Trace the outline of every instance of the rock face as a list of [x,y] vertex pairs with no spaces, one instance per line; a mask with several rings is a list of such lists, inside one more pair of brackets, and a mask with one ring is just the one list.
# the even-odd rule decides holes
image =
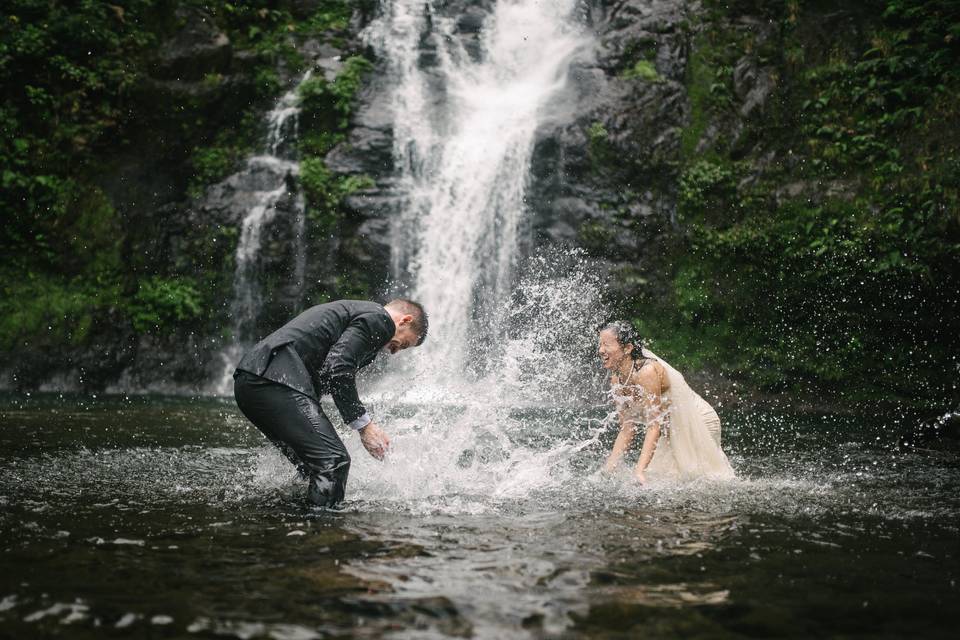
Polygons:
[[[579,16],[595,38],[595,51],[572,69],[565,92],[554,101],[554,109],[537,135],[527,202],[530,209],[522,243],[528,253],[545,246],[582,246],[608,261],[612,271],[628,271],[634,281],[639,246],[654,245],[670,233],[674,219],[681,132],[690,115],[684,82],[691,36],[688,26],[690,7],[683,1],[632,0],[617,2],[597,1],[583,4]],[[362,91],[349,139],[327,156],[327,165],[337,173],[371,175],[377,186],[348,200],[353,216],[362,221],[357,230],[370,255],[384,257],[390,254],[389,216],[399,203],[394,174],[389,88],[380,60],[380,69]],[[447,2],[438,9],[439,15],[454,22],[455,32],[471,56],[480,56],[479,35],[491,2]],[[435,33],[425,32],[421,40],[421,65],[427,70],[435,64]],[[744,72],[743,84],[756,102],[763,90],[756,72]]]
[[232,48],[228,36],[216,27],[209,15],[199,9],[181,9],[176,12],[175,18],[183,22],[183,27],[159,49],[150,75],[161,80],[174,80],[186,82],[197,82],[209,73],[229,73],[232,56]]
[[689,109],[684,82],[690,35],[682,29],[688,18],[687,2],[636,0],[616,3],[594,2],[584,16],[598,43],[593,59],[572,69],[567,94],[557,101],[571,106],[541,130],[534,154],[530,204],[532,210],[531,237],[533,246],[558,244],[582,246],[608,260],[613,271],[635,268],[639,245],[655,245],[670,228],[675,209],[675,189],[682,128],[686,125]]
[[[594,37],[595,49],[572,68],[565,88],[537,134],[527,198],[529,210],[522,236],[522,249],[529,253],[543,247],[584,247],[610,267],[612,285],[621,296],[634,296],[639,284],[657,286],[666,270],[657,260],[661,247],[677,234],[676,206],[683,131],[689,125],[691,109],[685,85],[699,4],[677,0],[592,0],[581,3],[578,16]],[[185,335],[137,339],[133,334],[107,341],[101,354],[76,354],[75,363],[94,387],[101,387],[123,373],[131,387],[147,387],[156,378],[200,388],[209,379],[226,332],[237,228],[256,200],[258,170],[248,167],[207,190],[199,199],[184,198],[187,178],[182,169],[193,142],[176,139],[177,116],[144,124],[144,139],[128,156],[115,158],[115,171],[105,172],[103,187],[119,211],[138,221],[131,233],[133,250],[152,256],[154,261],[202,269],[213,275],[203,285],[215,288],[223,304],[207,312],[210,322]],[[359,91],[346,139],[324,157],[332,175],[372,177],[375,185],[347,196],[338,228],[320,233],[297,227],[293,195],[277,201],[277,215],[263,227],[259,269],[270,290],[255,322],[257,334],[282,321],[305,302],[303,281],[342,291],[343,264],[363,273],[368,282],[387,283],[392,249],[391,222],[403,196],[397,185],[386,60],[380,60]],[[151,103],[186,105],[183,117],[206,119],[212,126],[250,106],[257,98],[250,54],[237,51],[205,12],[191,8],[176,15],[182,26],[158,51],[137,97],[146,114]],[[300,52],[330,81],[340,71],[346,52],[362,50],[359,33],[376,16],[367,2],[356,8],[350,29],[353,35],[335,46],[314,41],[300,42]],[[493,0],[450,0],[435,7],[472,58],[481,56],[480,37]],[[777,81],[774,71],[745,56],[733,68],[733,90],[743,118],[762,110]],[[436,64],[436,34],[425,30],[420,41],[420,63],[427,71]],[[737,122],[708,125],[700,144],[737,130]],[[295,248],[303,246],[305,233],[308,255],[299,275]],[[297,12],[309,16],[317,2],[295,2]],[[744,28],[763,32],[763,24],[745,24]],[[294,80],[280,68],[283,83]]]

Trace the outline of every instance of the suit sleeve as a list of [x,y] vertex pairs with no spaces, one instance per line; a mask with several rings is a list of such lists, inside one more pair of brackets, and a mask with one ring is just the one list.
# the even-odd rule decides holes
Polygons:
[[370,422],[367,412],[357,393],[355,378],[366,357],[384,345],[387,340],[381,341],[375,331],[361,318],[357,318],[345,329],[338,340],[329,350],[323,366],[329,385],[331,395],[344,422],[355,429],[361,428]]

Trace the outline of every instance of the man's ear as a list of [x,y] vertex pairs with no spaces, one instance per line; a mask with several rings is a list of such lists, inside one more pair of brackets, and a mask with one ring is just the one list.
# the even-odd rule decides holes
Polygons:
[[406,326],[411,324],[413,320],[413,316],[408,314],[403,316],[402,317],[400,321],[400,326]]

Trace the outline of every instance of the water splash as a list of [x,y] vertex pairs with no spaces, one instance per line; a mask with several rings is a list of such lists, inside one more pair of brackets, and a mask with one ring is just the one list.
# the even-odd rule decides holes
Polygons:
[[[570,483],[578,455],[597,444],[597,424],[583,427],[570,409],[594,402],[591,319],[602,316],[601,283],[585,256],[577,254],[561,259],[539,256],[524,262],[518,257],[530,163],[536,131],[552,113],[551,99],[564,88],[571,63],[588,48],[589,40],[572,18],[576,2],[498,2],[485,17],[475,49],[465,46],[454,17],[444,15],[442,4],[415,0],[393,0],[365,35],[387,62],[391,81],[396,179],[404,199],[393,226],[393,276],[413,282],[413,294],[430,312],[431,334],[425,346],[390,363],[372,395],[371,409],[393,437],[393,450],[385,466],[367,470],[366,453],[356,452],[357,483],[350,492],[358,500],[385,508],[486,513],[496,505]],[[529,411],[537,411],[543,427],[564,435],[559,440],[530,437]]]

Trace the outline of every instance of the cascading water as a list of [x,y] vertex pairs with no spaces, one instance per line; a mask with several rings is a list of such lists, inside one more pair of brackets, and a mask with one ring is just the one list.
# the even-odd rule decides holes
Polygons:
[[[361,484],[355,494],[360,500],[399,501],[401,508],[485,512],[497,502],[561,484],[571,477],[571,462],[597,443],[597,424],[574,416],[597,388],[592,326],[604,313],[600,299],[601,283],[582,255],[543,256],[520,263],[518,257],[530,163],[537,129],[556,113],[551,102],[565,86],[571,64],[589,49],[589,40],[575,20],[576,1],[505,0],[492,7],[475,42],[465,44],[457,35],[457,16],[444,16],[440,3],[396,0],[388,3],[365,35],[387,64],[391,87],[396,177],[402,197],[394,219],[393,267],[398,280],[412,282],[412,296],[422,302],[430,315],[430,336],[423,347],[396,357],[368,399],[373,412],[394,438],[388,464],[371,468],[361,451],[354,458]],[[549,444],[526,436],[531,421],[569,436]]]
[[238,206],[249,207],[243,218],[235,256],[235,267],[230,315],[232,323],[232,342],[221,352],[222,368],[214,383],[214,394],[228,395],[232,388],[232,374],[245,346],[249,346],[250,332],[261,304],[261,295],[258,277],[258,258],[260,253],[262,231],[277,215],[281,201],[288,202],[287,208],[292,215],[295,239],[293,276],[298,288],[302,285],[305,268],[304,234],[305,218],[305,205],[303,196],[296,187],[299,165],[295,144],[297,136],[299,108],[298,88],[312,75],[308,70],[296,86],[284,94],[266,117],[267,135],[263,153],[248,158],[244,170],[228,179],[243,187],[235,192]]
[[551,114],[550,101],[565,84],[571,62],[588,42],[572,19],[577,2],[570,0],[551,2],[524,0],[498,3],[486,17],[481,34],[479,59],[475,59],[456,35],[456,18],[442,16],[435,3],[418,0],[395,0],[384,7],[383,15],[369,30],[368,39],[388,62],[393,83],[394,151],[404,203],[394,226],[394,277],[412,280],[414,296],[426,306],[431,318],[431,338],[417,356],[419,379],[436,383],[449,376],[430,363],[443,362],[446,370],[463,371],[478,363],[478,350],[490,348],[503,331],[499,312],[510,295],[517,258],[518,236],[526,207],[524,199],[535,133],[543,120]]

